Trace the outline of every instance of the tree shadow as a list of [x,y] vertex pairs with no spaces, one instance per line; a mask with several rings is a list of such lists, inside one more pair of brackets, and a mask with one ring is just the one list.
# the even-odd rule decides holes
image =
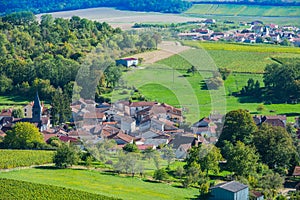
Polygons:
[[294,112],[290,113],[280,113],[277,115],[286,115],[288,117],[296,117],[300,116],[300,111],[299,113],[297,112]]
[[58,168],[55,166],[37,166],[33,168],[38,169],[52,170],[58,170],[63,168]]
[[188,74],[186,74],[182,75],[178,76],[178,77],[183,78],[190,77],[192,75]]
[[206,82],[203,80],[199,83],[201,90],[208,90],[208,88]]
[[254,112],[250,112],[250,114],[255,115],[261,114],[260,113],[256,111]]
[[238,99],[239,103],[262,103],[262,100],[256,97],[250,96],[235,96],[239,98]]
[[161,183],[159,181],[155,180],[144,179],[143,181],[149,183]]

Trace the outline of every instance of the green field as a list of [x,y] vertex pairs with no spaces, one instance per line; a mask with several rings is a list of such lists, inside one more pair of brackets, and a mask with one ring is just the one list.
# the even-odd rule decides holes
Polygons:
[[[16,106],[20,105],[24,105],[27,104],[30,100],[25,97],[23,97],[15,95],[1,95],[0,98],[0,106],[3,105],[12,105],[10,106],[18,105]],[[33,98],[32,99],[33,101]]]
[[266,65],[269,64],[275,63],[274,58],[277,60],[286,60],[287,58],[291,58],[300,59],[300,48],[290,47],[285,47],[270,45],[251,45],[243,44],[221,43],[206,42],[188,41],[184,41],[183,44],[202,49],[207,51],[208,55],[212,58],[218,68],[226,68],[230,69],[235,72],[251,72],[262,73]]
[[34,165],[39,165],[43,164],[52,163],[52,161],[54,153],[53,151],[31,150],[0,150],[0,169],[6,169],[18,167],[22,167]]
[[[247,46],[228,44],[223,44],[225,49],[232,49],[230,50],[218,50],[219,44],[208,43],[212,48],[207,51],[203,49],[193,49],[157,62],[155,65],[146,65],[144,69],[136,69],[124,75],[124,79],[128,85],[137,87],[143,95],[149,99],[167,103],[177,107],[181,107],[185,110],[184,114],[188,122],[194,122],[201,117],[208,116],[211,111],[222,113],[240,108],[249,110],[253,114],[271,115],[280,114],[287,114],[289,121],[293,121],[295,116],[300,115],[300,113],[295,111],[300,110],[300,104],[293,105],[289,104],[277,104],[265,105],[264,111],[257,113],[256,108],[261,104],[252,100],[230,96],[231,92],[238,92],[246,85],[249,78],[260,81],[263,87],[263,78],[261,73],[266,65],[275,62],[270,58],[277,56],[285,58],[290,57],[299,57],[299,53],[286,53],[296,48],[283,48],[279,47],[277,50],[273,47],[275,53],[266,53],[265,49],[270,47],[256,46]],[[226,67],[237,72],[231,74],[225,82],[223,87],[216,90],[208,90],[202,87],[205,80],[212,76],[212,71],[216,71],[220,67]],[[186,75],[186,71],[192,65],[196,66],[199,73]],[[233,50],[231,47],[244,48],[251,49],[248,51]],[[239,73],[242,72],[252,72],[252,74],[248,73]],[[256,48],[257,52],[253,52]]]
[[22,170],[7,172],[1,172],[0,177],[4,178],[27,181],[42,184],[46,183],[50,185],[58,186],[82,191],[125,199],[141,199],[145,200],[162,199],[167,199],[178,200],[195,198],[199,194],[198,189],[193,188],[185,189],[162,183],[154,183],[147,181],[145,181],[139,178],[124,177],[102,174],[101,172],[84,170],[66,169],[62,170],[44,169],[26,169]]
[[184,13],[189,14],[212,15],[218,15],[241,16],[254,16],[275,17],[300,17],[300,7],[298,6],[272,6],[250,5],[246,5],[226,4],[196,4],[191,8],[187,11]]
[[33,200],[38,199],[42,200],[55,199],[65,199],[80,200],[84,199],[105,200],[113,200],[117,198],[109,197],[97,194],[88,193],[83,191],[68,189],[61,187],[54,186],[42,184],[38,184],[30,182],[21,181],[9,179],[0,179],[0,200],[16,200],[20,199]]

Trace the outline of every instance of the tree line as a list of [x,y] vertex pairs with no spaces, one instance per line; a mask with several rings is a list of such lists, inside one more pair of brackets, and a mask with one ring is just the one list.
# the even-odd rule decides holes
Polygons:
[[149,1],[145,0],[54,0],[50,1],[42,0],[37,1],[23,0],[14,0],[10,1],[0,0],[0,13],[8,13],[22,11],[31,11],[35,13],[42,13],[58,11],[72,10],[88,8],[99,7],[114,7],[122,9],[138,11],[150,11],[172,13],[179,13],[184,11],[188,9],[191,5],[191,3],[181,0],[153,0]]
[[247,81],[247,85],[243,87],[239,94],[239,95],[253,98],[255,102],[259,102],[263,101],[268,104],[273,103],[298,103],[300,100],[300,62],[296,60],[290,59],[281,64],[277,63],[272,64],[265,66],[265,72],[263,76],[264,87],[261,87],[261,83],[257,80],[256,82],[251,78]]

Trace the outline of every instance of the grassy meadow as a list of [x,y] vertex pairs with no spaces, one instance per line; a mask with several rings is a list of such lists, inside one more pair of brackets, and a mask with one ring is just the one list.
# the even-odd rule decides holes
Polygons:
[[[184,43],[198,48],[192,49],[159,61],[154,65],[145,65],[143,69],[134,69],[128,73],[124,74],[123,78],[128,85],[137,87],[141,93],[149,99],[170,104],[177,107],[182,107],[184,110],[186,121],[191,123],[197,120],[201,117],[207,116],[211,111],[222,113],[239,108],[248,110],[253,114],[269,115],[282,114],[286,114],[289,121],[293,121],[295,116],[299,115],[300,113],[295,111],[300,110],[300,104],[293,105],[291,104],[278,104],[264,105],[265,109],[258,113],[256,109],[261,103],[245,98],[238,98],[230,95],[231,93],[240,91],[246,84],[249,78],[260,81],[262,87],[263,85],[263,70],[267,64],[276,63],[272,58],[300,58],[299,49],[290,47],[288,48],[264,45],[242,45],[236,44],[202,43],[193,41],[189,41]],[[225,67],[233,71],[224,83],[224,87],[221,87],[217,90],[208,90],[204,86],[206,80],[212,76],[212,72]],[[198,72],[194,74],[187,74],[186,72],[192,65],[196,66]]]
[[51,169],[40,169],[34,168],[32,169],[27,169],[0,173],[0,177],[3,178],[26,181],[34,183],[43,184],[47,183],[48,185],[61,187],[83,191],[91,193],[125,199],[136,199],[137,197],[144,200],[161,199],[167,199],[178,200],[195,198],[198,194],[198,189],[193,188],[185,189],[163,183],[156,183],[145,181],[140,178],[122,177],[115,175],[108,175],[97,171],[66,169],[61,170],[59,169],[55,170]]

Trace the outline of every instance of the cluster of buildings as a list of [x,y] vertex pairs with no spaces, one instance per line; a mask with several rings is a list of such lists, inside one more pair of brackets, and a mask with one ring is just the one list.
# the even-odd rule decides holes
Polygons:
[[[186,127],[182,126],[184,121],[182,109],[163,103],[142,101],[138,102],[120,101],[113,104],[104,103],[99,105],[95,101],[81,99],[71,104],[73,119],[73,124],[76,128],[67,125],[54,127],[50,123],[51,113],[41,102],[37,93],[34,101],[23,107],[24,114],[24,118],[14,118],[12,114],[12,109],[4,109],[0,114],[0,136],[4,137],[7,131],[12,129],[13,125],[18,122],[29,122],[35,124],[43,135],[46,143],[52,137],[58,137],[60,141],[78,143],[83,140],[97,142],[103,139],[116,140],[117,148],[121,149],[125,145],[129,143],[135,143],[141,151],[147,148],[157,149],[166,145],[170,145],[174,150],[177,159],[182,159],[186,158],[189,149],[199,144],[215,144],[218,140],[219,135],[224,121],[224,115],[218,114],[211,114],[207,117],[202,118],[190,127]],[[266,123],[276,126],[286,127],[286,116],[282,115],[274,116],[255,116],[252,117],[257,126]],[[295,126],[299,128],[298,134],[300,138],[300,122],[296,119]]]
[[[83,139],[97,142],[103,139],[110,139],[115,140],[120,149],[128,143],[135,143],[141,151],[147,148],[157,149],[165,145],[171,145],[176,154],[176,159],[184,159],[187,155],[188,151],[191,147],[201,143],[208,144],[215,144],[218,140],[219,135],[223,125],[224,115],[220,114],[211,114],[207,117],[202,118],[190,127],[183,126],[184,120],[182,109],[174,107],[165,103],[141,101],[140,102],[120,101],[113,104],[104,103],[99,105],[95,101],[81,99],[71,104],[73,119],[73,126],[63,125],[65,126],[51,126],[50,120],[51,118],[50,112],[40,100],[38,94],[36,94],[34,101],[23,107],[24,118],[15,118],[12,114],[14,109],[5,109],[0,112],[0,136],[4,137],[7,131],[12,129],[14,124],[20,122],[29,122],[34,124],[44,136],[46,142],[52,137],[58,137],[61,141],[79,143]],[[287,120],[285,115],[269,116],[260,116],[254,115],[253,119],[257,126],[266,123],[275,126],[286,127]],[[297,117],[295,125],[297,129],[300,138],[300,123]]]
[[[244,43],[259,43],[278,44],[285,40],[289,41],[292,44],[298,48],[300,45],[300,28],[293,26],[283,26],[279,27],[279,26],[275,24],[271,24],[265,25],[260,21],[254,21],[250,23],[242,22],[241,21],[240,26],[250,27],[239,30],[230,30],[222,32],[214,32],[213,30],[209,29],[209,25],[215,23],[215,20],[211,19],[209,19],[200,24],[199,23],[199,28],[193,29],[187,32],[178,33],[178,37],[182,39],[189,39],[207,41],[226,41]],[[234,23],[232,22],[226,22],[229,23]]]
[[[187,129],[180,128],[184,121],[182,109],[163,103],[142,101],[140,102],[120,101],[113,104],[104,103],[99,105],[95,101],[81,99],[71,104],[73,116],[73,123],[76,127],[76,129],[67,126],[53,127],[50,124],[50,112],[41,102],[37,94],[34,101],[23,107],[25,117],[20,119],[12,117],[12,109],[5,109],[0,114],[0,136],[5,137],[6,131],[10,130],[15,123],[25,121],[35,124],[43,135],[46,143],[50,138],[55,137],[64,142],[69,142],[79,144],[84,140],[90,142],[97,142],[103,139],[114,140],[117,145],[116,149],[122,149],[127,143],[135,143],[140,150],[144,150],[148,148],[157,149],[169,144],[173,149],[177,159],[182,159],[186,158],[189,149],[200,144],[215,144],[218,140],[219,132],[222,128],[224,115],[218,114],[212,114],[199,120]],[[230,182],[222,183],[210,188],[212,199],[248,199],[249,193],[258,200],[264,199],[262,193],[249,191],[248,186],[235,181]],[[260,116],[254,115],[253,119],[257,126],[266,123],[275,126],[286,127],[287,121],[286,116],[282,115],[274,116]],[[295,125],[298,131],[300,137],[300,121],[297,117]]]

